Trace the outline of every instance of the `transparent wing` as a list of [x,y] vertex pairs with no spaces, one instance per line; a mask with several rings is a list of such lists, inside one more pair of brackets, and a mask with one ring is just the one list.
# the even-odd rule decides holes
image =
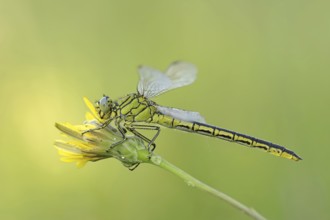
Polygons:
[[186,62],[178,61],[172,63],[164,73],[161,72],[150,67],[144,66],[140,66],[138,70],[140,76],[140,80],[138,84],[138,93],[148,98],[156,96],[161,94],[169,90],[188,85],[195,81],[196,77],[197,71],[196,67],[192,64]]
[[197,112],[187,111],[183,110],[174,108],[160,106],[156,106],[157,108],[162,114],[171,116],[172,117],[180,120],[192,122],[196,122],[205,123],[205,121],[204,117],[200,115],[201,114]]
[[159,71],[147,66],[140,66],[138,70],[140,76],[140,80],[138,84],[138,93],[148,98],[156,96],[161,93],[167,90],[171,87],[172,84],[171,79]]

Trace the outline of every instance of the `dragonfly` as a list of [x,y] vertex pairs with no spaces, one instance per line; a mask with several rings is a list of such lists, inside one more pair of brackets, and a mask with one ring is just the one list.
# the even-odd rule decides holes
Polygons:
[[[283,146],[240,133],[215,126],[206,123],[204,117],[197,112],[162,106],[150,99],[171,90],[192,84],[196,80],[197,70],[196,66],[190,63],[181,61],[176,61],[169,65],[166,71],[162,72],[156,69],[146,66],[139,66],[138,71],[140,78],[137,87],[137,92],[129,94],[123,97],[114,100],[105,95],[97,102],[95,108],[100,118],[104,121],[103,128],[113,122],[120,132],[123,139],[110,146],[113,147],[125,141],[127,131],[141,138],[148,143],[148,148],[151,152],[156,148],[155,141],[159,134],[162,127],[170,128],[217,138],[247,146],[253,148],[261,149],[274,155],[296,161],[303,160],[297,154]],[[152,130],[156,131],[155,135],[150,139],[145,136],[140,132],[143,130]]]

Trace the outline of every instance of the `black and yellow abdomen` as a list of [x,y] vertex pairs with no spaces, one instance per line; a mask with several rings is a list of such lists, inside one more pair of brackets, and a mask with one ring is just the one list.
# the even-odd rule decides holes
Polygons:
[[266,141],[262,140],[246,135],[214,126],[198,122],[192,122],[184,121],[165,115],[157,113],[153,117],[153,123],[157,123],[163,126],[176,129],[200,134],[208,136],[213,137],[219,138],[228,141],[233,142],[247,146],[253,148],[258,148],[268,152],[274,155],[282,157],[296,161],[303,159],[293,152],[294,151],[289,150],[282,146]]

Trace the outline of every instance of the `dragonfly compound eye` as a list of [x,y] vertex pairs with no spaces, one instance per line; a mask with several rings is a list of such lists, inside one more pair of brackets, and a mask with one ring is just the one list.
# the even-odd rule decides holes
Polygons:
[[103,114],[108,114],[106,113],[110,112],[111,108],[111,101],[109,97],[107,96],[103,96],[97,103],[97,104],[99,108]]

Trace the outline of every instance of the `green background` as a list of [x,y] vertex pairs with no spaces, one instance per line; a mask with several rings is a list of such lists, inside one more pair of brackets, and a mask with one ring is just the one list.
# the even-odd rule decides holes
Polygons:
[[135,91],[138,80],[136,68],[141,63],[163,70],[174,60],[184,60],[194,63],[199,69],[198,79],[193,85],[170,92],[154,99],[158,104],[197,111],[204,115],[208,123],[247,134],[287,146],[305,159],[299,163],[219,140],[168,129],[163,129],[157,141],[157,153],[201,180],[254,208],[269,219],[328,219],[330,203],[329,145],[330,75],[330,1],[246,1],[242,0],[228,1],[205,0],[179,1],[170,0],[164,1],[101,1],[0,0],[0,71],[1,77],[0,176],[0,219],[233,219],[250,219],[222,201],[188,186],[174,175],[150,165],[142,165],[132,173],[117,161],[107,160],[88,164],[82,169],[78,169],[72,164],[60,162],[53,142],[61,136],[54,126],[55,122],[82,123],[86,109],[82,100],[83,95],[95,101],[104,94],[116,98]]

